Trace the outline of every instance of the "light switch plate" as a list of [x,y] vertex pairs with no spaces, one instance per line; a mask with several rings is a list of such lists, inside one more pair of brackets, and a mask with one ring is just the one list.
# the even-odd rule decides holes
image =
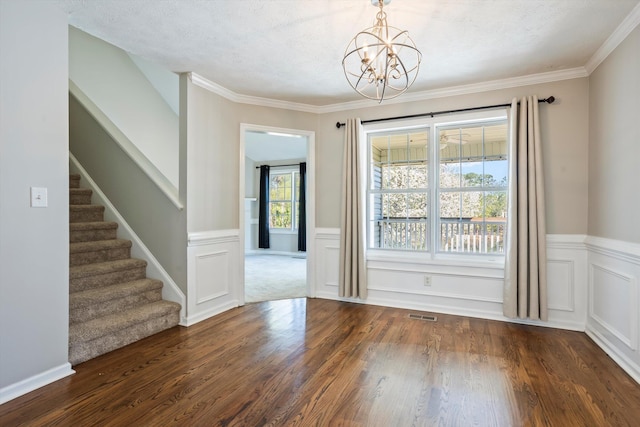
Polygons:
[[47,188],[39,187],[31,187],[31,207],[48,207],[47,192]]

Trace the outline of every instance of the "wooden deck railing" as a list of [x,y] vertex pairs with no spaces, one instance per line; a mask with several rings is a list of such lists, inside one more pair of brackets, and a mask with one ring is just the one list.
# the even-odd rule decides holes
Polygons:
[[[506,226],[506,220],[492,218],[488,221],[473,218],[441,218],[440,225],[439,248],[436,249],[441,252],[474,253],[504,253],[504,237]],[[387,219],[377,220],[378,230],[374,239],[379,243],[378,247],[390,249],[426,250],[428,241],[428,227],[424,219],[416,218],[407,219]]]

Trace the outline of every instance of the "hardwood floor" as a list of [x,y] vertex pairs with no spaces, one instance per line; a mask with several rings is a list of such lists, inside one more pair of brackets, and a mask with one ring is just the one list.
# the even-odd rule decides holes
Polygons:
[[437,314],[437,322],[410,319],[406,310],[345,303],[318,299],[297,299],[245,305],[188,328],[175,328],[76,366],[76,374],[0,406],[0,426],[168,426],[433,426],[640,426],[640,387],[582,333]]

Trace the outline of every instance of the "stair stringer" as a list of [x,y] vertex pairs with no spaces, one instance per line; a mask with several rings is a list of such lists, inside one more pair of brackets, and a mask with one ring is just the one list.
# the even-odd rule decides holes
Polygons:
[[80,164],[73,154],[69,151],[69,172],[80,174],[84,187],[92,189],[94,198],[96,203],[105,206],[104,216],[105,220],[115,222],[119,224],[118,231],[119,237],[132,241],[131,254],[132,257],[142,259],[147,261],[147,277],[159,280],[164,283],[162,290],[162,299],[178,303],[181,307],[179,325],[183,326],[187,326],[186,297],[182,291],[175,282],[141,240],[114,206],[91,178],[88,173]]

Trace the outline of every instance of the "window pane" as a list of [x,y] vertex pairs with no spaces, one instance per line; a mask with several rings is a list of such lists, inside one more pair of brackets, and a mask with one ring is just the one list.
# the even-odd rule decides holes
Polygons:
[[384,165],[382,171],[382,189],[404,189],[408,188],[407,177],[407,171],[408,167],[403,165]]
[[426,164],[419,164],[408,167],[407,173],[408,179],[408,188],[415,189],[428,189],[428,168]]
[[506,187],[507,185],[508,164],[507,160],[495,160],[487,159],[484,164],[485,174],[485,180],[484,187]]
[[440,215],[439,215],[441,219],[449,219],[453,218],[455,219],[460,218],[461,214],[460,207],[460,203],[461,197],[459,192],[441,192],[440,195]]
[[507,213],[507,195],[506,191],[496,191],[492,192],[485,192],[485,216],[487,220],[493,219],[498,220],[498,219],[506,221]]
[[463,218],[478,219],[482,220],[484,211],[484,201],[483,192],[477,192],[464,192],[460,194],[461,202],[461,217]]
[[480,162],[462,162],[461,165],[462,182],[461,185],[463,187],[481,187],[483,184],[483,162],[479,161]]
[[406,194],[402,193],[393,193],[391,194],[386,194],[384,199],[385,201],[383,208],[383,216],[386,218],[407,218],[407,209]]
[[425,130],[409,134],[408,147],[409,152],[408,155],[408,159],[410,163],[424,163],[428,158],[428,132]]
[[506,222],[499,222],[488,222],[485,224],[484,247],[487,253],[504,253],[504,239],[506,226]]
[[460,162],[454,163],[441,163],[440,166],[439,184],[441,188],[459,188],[461,185],[461,181]]
[[270,228],[291,228],[291,202],[271,202],[270,205]]
[[408,218],[427,218],[427,193],[412,193],[407,195],[408,210]]
[[272,174],[270,180],[270,200],[274,200],[278,201],[285,200],[290,200],[291,196],[291,174],[290,173],[286,174]]

